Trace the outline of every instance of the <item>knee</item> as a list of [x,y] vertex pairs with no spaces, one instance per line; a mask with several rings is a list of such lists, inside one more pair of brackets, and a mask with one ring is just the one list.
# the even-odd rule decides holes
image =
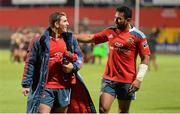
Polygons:
[[109,111],[109,109],[102,106],[100,106],[99,109],[99,113],[108,113]]
[[129,109],[127,108],[120,108],[119,111],[119,113],[128,113],[129,111]]

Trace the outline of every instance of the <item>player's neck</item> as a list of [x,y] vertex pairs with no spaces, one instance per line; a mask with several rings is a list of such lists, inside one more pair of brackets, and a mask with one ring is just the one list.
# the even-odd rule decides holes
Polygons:
[[128,31],[132,28],[130,24],[128,24],[126,28],[126,31]]
[[52,29],[52,37],[55,38],[61,38],[62,36],[61,37],[62,33],[63,32],[60,32],[56,29]]

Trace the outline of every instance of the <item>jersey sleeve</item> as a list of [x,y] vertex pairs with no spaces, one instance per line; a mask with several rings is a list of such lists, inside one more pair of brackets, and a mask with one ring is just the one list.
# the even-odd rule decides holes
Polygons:
[[108,41],[107,32],[107,30],[103,30],[103,31],[96,33],[95,33],[93,38],[95,42],[95,44],[98,44],[103,43]]
[[139,49],[140,50],[138,50],[140,55],[150,55],[150,51],[149,46],[147,42],[147,38],[142,38],[144,39],[139,39],[139,44],[138,42],[139,46],[138,45]]

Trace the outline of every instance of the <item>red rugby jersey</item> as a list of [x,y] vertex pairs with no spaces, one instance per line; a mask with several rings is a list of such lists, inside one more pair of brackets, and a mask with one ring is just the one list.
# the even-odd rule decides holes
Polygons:
[[70,80],[66,81],[64,81],[63,76],[64,72],[63,74],[61,63],[60,64],[59,60],[62,56],[63,54],[66,50],[66,45],[63,39],[62,38],[54,39],[56,38],[51,38],[50,41],[50,57],[48,67],[48,75],[46,84],[46,88],[64,88],[70,84]]
[[118,29],[114,28],[109,28],[102,31],[94,35],[95,44],[103,43],[104,42],[108,41],[109,53],[105,71],[103,77],[105,79],[125,83],[132,83],[136,77],[136,59],[138,54],[149,55],[150,53],[150,51],[147,43],[147,39],[145,35],[140,31],[134,27],[128,31],[126,31],[120,32]]

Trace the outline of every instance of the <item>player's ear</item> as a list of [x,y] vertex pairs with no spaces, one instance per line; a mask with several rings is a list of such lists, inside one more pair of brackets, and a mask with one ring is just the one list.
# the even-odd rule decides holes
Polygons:
[[121,22],[121,18],[119,17],[118,16],[115,20],[116,24],[119,24]]
[[55,27],[58,28],[59,28],[60,24],[59,26],[59,21],[56,21],[54,24]]

